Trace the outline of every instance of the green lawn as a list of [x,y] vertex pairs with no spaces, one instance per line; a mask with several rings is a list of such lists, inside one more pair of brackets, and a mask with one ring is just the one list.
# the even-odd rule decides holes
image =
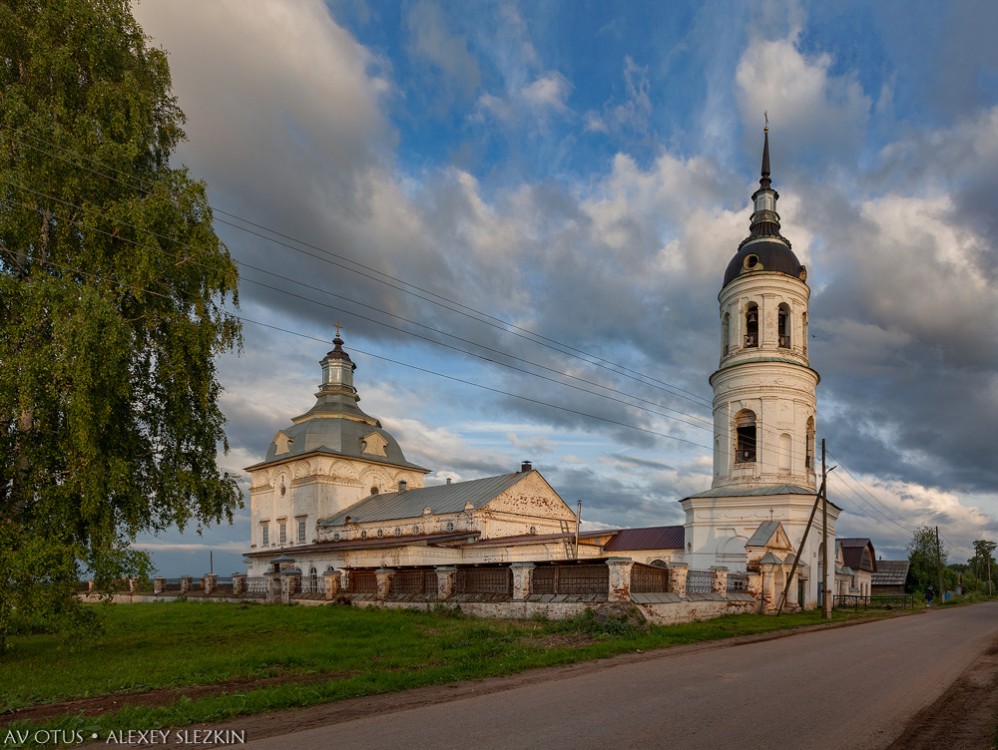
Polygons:
[[325,675],[321,678],[261,687],[238,685],[225,694],[177,701],[158,707],[126,707],[95,718],[69,715],[38,725],[7,721],[7,728],[56,728],[102,733],[112,729],[148,729],[219,720],[269,710],[305,706],[344,698],[406,689],[417,686],[509,674],[527,669],[593,659],[622,653],[821,623],[819,612],[768,617],[743,615],[672,627],[640,627],[625,619],[599,618],[592,613],[567,621],[517,621],[474,619],[443,611],[427,612],[357,608],[337,606],[298,607],[187,602],[102,606],[103,628],[95,635],[74,639],[51,635],[14,637],[11,650],[0,662],[0,704],[4,710],[87,697],[287,675]]

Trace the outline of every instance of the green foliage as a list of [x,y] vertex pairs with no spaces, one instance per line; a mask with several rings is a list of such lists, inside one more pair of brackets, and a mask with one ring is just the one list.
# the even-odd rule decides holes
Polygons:
[[[937,534],[935,529],[926,526],[917,529],[907,547],[910,566],[909,571],[909,590],[923,595],[930,584],[934,590],[939,588],[939,575],[940,565],[945,566],[947,554],[943,538],[938,538],[938,551],[937,547]],[[937,600],[943,592],[935,591]],[[944,587],[948,583],[944,579]]]
[[8,0],[0,5],[0,373],[0,588],[0,650],[8,633],[44,622],[59,625],[80,614],[67,597],[84,570],[107,592],[123,576],[141,577],[149,561],[127,548],[137,532],[229,519],[240,498],[235,482],[216,467],[217,444],[225,442],[213,356],[239,344],[239,327],[222,305],[236,294],[236,268],[214,233],[204,186],[168,163],[182,135],[183,116],[172,94],[165,52],[149,48],[126,0]]

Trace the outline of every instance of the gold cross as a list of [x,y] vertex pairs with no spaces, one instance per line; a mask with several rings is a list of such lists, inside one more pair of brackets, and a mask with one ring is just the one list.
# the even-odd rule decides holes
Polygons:
[[337,321],[337,322],[334,323],[336,330],[336,338],[340,338],[341,323]]

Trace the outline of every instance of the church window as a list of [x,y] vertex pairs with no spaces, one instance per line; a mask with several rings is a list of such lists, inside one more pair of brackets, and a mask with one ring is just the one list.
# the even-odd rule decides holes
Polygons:
[[756,415],[750,410],[746,409],[739,412],[735,417],[736,447],[735,463],[754,463],[756,459]]
[[790,434],[782,433],[779,439],[779,457],[778,455],[779,466],[782,471],[790,471],[792,467],[792,439]]
[[805,312],[802,317],[802,348],[805,355],[807,354],[809,337],[808,330],[808,316]]
[[806,434],[806,446],[805,465],[807,469],[814,470],[815,429],[815,424],[814,417],[809,417],[807,421]]
[[752,303],[746,308],[745,319],[745,329],[744,346],[747,348],[754,348],[759,346],[759,310],[756,304]]
[[269,527],[266,523],[261,526],[261,546],[265,547],[269,546]]
[[384,534],[384,532],[382,529],[378,529],[377,532],[377,537],[379,538],[383,538]]
[[722,339],[722,356],[726,356],[728,354],[730,346],[729,338],[730,334],[730,313],[725,313],[722,319],[722,331],[721,335]]
[[791,348],[790,313],[790,307],[785,303],[780,303],[778,313],[778,325],[779,333],[778,344],[780,348]]
[[298,543],[304,543],[306,540],[306,519],[300,517],[297,521],[297,539]]
[[279,525],[279,544],[284,545],[287,543],[287,526],[286,522],[281,522]]
[[379,487],[377,486],[372,486],[370,489],[370,495],[375,495],[379,494]]

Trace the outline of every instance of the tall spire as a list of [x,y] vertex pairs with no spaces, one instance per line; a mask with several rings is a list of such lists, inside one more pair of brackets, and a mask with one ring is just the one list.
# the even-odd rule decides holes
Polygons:
[[764,143],[761,170],[760,187],[752,196],[754,209],[750,222],[750,236],[743,241],[742,245],[751,240],[762,237],[770,237],[782,239],[789,247],[789,243],[780,233],[780,217],[776,210],[776,205],[779,195],[771,186],[772,182],[770,178],[771,172],[768,133],[768,114],[764,131]]
[[770,173],[770,162],[768,136],[768,112],[765,116],[766,120],[766,124],[764,128],[764,146],[762,162],[760,184],[762,188],[767,189],[771,186]]

